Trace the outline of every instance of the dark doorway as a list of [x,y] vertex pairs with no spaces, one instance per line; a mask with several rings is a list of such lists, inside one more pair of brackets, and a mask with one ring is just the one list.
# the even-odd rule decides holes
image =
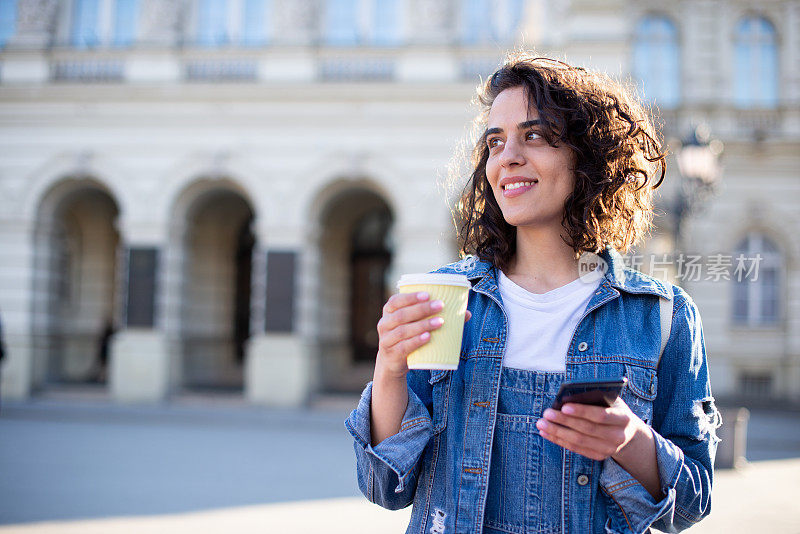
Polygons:
[[319,220],[321,231],[316,239],[320,260],[314,259],[319,277],[319,304],[315,306],[317,331],[315,343],[319,352],[319,390],[329,393],[359,393],[373,375],[378,345],[377,324],[381,317],[383,304],[393,292],[389,278],[394,260],[393,225],[395,220],[389,204],[378,194],[365,188],[348,188],[336,192],[324,207]]
[[252,218],[246,220],[238,234],[235,263],[236,261],[235,284],[234,317],[233,333],[236,359],[240,364],[244,361],[245,344],[250,335],[250,303],[251,285],[252,257],[255,239],[251,229]]
[[386,276],[391,263],[391,249],[388,242],[389,233],[392,222],[390,213],[384,208],[377,208],[362,216],[353,227],[351,255],[351,307],[351,340],[353,352],[353,361],[357,363],[374,361],[378,350],[377,324],[382,315],[382,308],[387,296],[387,289],[385,285]]
[[116,300],[116,265],[119,236],[115,224],[119,212],[116,202],[102,186],[88,180],[64,181],[43,200],[38,216],[36,234],[36,268],[33,330],[37,354],[33,380],[36,388],[56,387],[96,383],[105,384],[106,377],[105,368],[110,337],[113,331],[114,304]]
[[180,334],[182,349],[182,388],[197,390],[241,390],[243,383],[243,362],[246,342],[249,337],[251,261],[255,241],[250,228],[254,218],[253,211],[246,199],[236,192],[223,188],[215,188],[204,192],[196,197],[187,208],[185,229],[181,238],[183,250],[182,268]]

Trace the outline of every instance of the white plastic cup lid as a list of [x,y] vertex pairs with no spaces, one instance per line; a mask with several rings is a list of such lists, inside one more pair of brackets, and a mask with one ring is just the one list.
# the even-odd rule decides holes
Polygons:
[[472,287],[467,276],[460,274],[436,273],[415,273],[413,274],[404,274],[396,284],[397,288],[407,285],[427,284],[446,285],[460,286],[468,288]]

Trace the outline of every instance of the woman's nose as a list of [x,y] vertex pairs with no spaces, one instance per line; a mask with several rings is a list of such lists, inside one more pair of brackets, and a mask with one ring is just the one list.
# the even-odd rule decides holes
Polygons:
[[522,152],[522,148],[516,140],[510,139],[506,141],[506,142],[500,157],[500,165],[506,167],[515,164],[524,164],[525,160]]

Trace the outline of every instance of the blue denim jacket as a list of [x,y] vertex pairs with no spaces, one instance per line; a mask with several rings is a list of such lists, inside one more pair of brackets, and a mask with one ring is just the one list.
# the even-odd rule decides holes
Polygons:
[[[609,267],[574,331],[566,357],[566,380],[624,375],[629,380],[622,396],[633,412],[653,428],[663,499],[655,501],[644,487],[611,458],[598,462],[564,449],[562,457],[561,501],[550,504],[561,509],[561,533],[640,533],[651,527],[673,532],[688,528],[709,513],[715,450],[720,419],[711,394],[701,319],[694,301],[680,288],[624,267],[620,253],[608,246],[600,255]],[[434,272],[466,274],[472,284],[467,305],[473,316],[465,325],[459,368],[454,371],[410,370],[407,376],[409,402],[399,432],[372,447],[370,426],[371,382],[366,386],[358,406],[344,423],[354,439],[359,487],[368,500],[388,509],[400,509],[414,503],[408,533],[481,533],[483,525],[503,354],[507,338],[507,322],[497,284],[497,271],[490,263],[472,257],[441,267]],[[674,299],[671,332],[661,358],[659,297]]]

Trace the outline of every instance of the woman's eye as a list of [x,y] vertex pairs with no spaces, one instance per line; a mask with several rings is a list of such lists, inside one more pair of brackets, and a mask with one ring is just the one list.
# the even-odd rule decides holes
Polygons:
[[496,147],[501,140],[498,138],[490,138],[492,139],[487,140],[487,147],[491,149]]
[[537,139],[541,138],[541,135],[535,132],[531,131],[526,134],[526,138],[531,139]]

